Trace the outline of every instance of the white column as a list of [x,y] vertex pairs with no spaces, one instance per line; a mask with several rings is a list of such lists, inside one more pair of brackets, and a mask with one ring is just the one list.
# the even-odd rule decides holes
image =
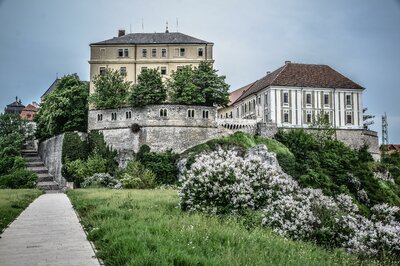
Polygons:
[[292,122],[291,125],[293,126],[297,124],[296,115],[296,103],[297,105],[296,96],[296,90],[292,90],[290,91],[291,95],[291,103],[290,101],[291,109]]
[[303,96],[301,90],[297,90],[297,111],[297,118],[298,116],[297,125],[299,126],[303,125],[302,124],[303,115],[302,114],[303,109],[302,102]]
[[353,102],[354,104],[353,105],[354,121],[354,127],[358,128],[359,126],[359,115],[358,104],[358,100],[357,93],[353,93],[353,99],[354,97]]
[[277,126],[281,126],[282,123],[281,118],[281,112],[282,108],[281,101],[281,93],[280,89],[275,89],[275,95],[276,103],[275,110],[276,122]]
[[339,99],[341,108],[340,112],[341,110],[340,119],[340,126],[343,127],[345,126],[345,120],[346,108],[344,96],[345,95],[344,92],[340,92],[339,95]]
[[269,93],[270,113],[270,120],[271,118],[272,122],[277,123],[276,118],[276,107],[275,102],[276,94],[275,89],[270,89]]
[[340,120],[339,113],[339,94],[336,90],[334,93],[334,113],[335,123],[336,127],[339,127]]

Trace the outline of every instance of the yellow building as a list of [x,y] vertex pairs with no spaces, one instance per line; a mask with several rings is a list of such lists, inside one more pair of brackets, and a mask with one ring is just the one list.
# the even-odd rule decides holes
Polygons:
[[145,69],[150,68],[158,69],[164,79],[168,78],[173,72],[184,66],[188,65],[197,66],[202,61],[208,61],[213,63],[213,43],[202,40],[177,32],[169,32],[168,30],[164,33],[135,33],[125,34],[125,30],[120,30],[117,37],[107,40],[90,44],[91,51],[90,62],[90,92],[94,91],[93,80],[94,76],[103,73],[107,68],[119,70],[126,74],[126,79],[135,83],[140,72]]

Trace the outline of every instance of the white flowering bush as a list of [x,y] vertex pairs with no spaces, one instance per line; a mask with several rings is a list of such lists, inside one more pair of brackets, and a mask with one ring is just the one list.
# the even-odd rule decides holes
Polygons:
[[[207,154],[202,154],[197,157],[189,170],[185,170],[181,175],[182,186],[179,193],[181,208],[187,211],[198,211],[215,214],[240,212],[244,210],[264,209],[262,223],[270,227],[278,234],[288,238],[306,240],[332,247],[340,247],[350,252],[368,256],[381,257],[388,255],[400,258],[400,223],[396,218],[400,208],[383,204],[372,207],[370,219],[361,215],[358,207],[351,196],[344,194],[340,194],[334,197],[325,196],[320,189],[301,188],[293,178],[281,171],[278,165],[262,152],[262,148],[258,147],[256,152],[252,151],[241,158],[235,151],[225,151],[221,149]],[[359,192],[358,198],[364,198],[364,202],[368,202],[368,197],[356,178],[354,182]]]
[[122,187],[120,181],[109,174],[107,173],[97,173],[89,177],[84,178],[82,185],[83,188],[92,187],[105,187],[119,189]]

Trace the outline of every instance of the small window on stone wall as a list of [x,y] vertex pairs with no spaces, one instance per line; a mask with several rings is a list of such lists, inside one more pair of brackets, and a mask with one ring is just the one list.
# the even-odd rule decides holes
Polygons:
[[131,111],[127,111],[126,114],[126,119],[130,119],[132,116],[132,115]]
[[195,111],[193,109],[189,109],[188,112],[188,118],[194,118]]
[[209,117],[209,111],[205,110],[203,110],[203,118],[206,119]]
[[111,113],[111,120],[117,120],[117,114],[118,113],[115,112]]
[[100,121],[102,121],[103,117],[103,115],[102,114],[98,114],[97,116],[97,120]]
[[160,117],[167,117],[167,109],[163,108],[164,109],[160,109]]

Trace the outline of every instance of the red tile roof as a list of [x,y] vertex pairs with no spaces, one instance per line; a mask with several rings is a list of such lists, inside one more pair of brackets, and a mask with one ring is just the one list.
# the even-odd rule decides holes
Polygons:
[[256,93],[269,86],[281,86],[300,87],[323,88],[333,88],[356,89],[364,90],[364,88],[333,69],[327,65],[308,64],[288,63],[262,78],[258,80],[244,93],[235,101],[237,102],[255,93]]
[[234,91],[230,92],[229,99],[229,105],[230,105],[236,101],[242,94],[246,92],[246,90],[254,84],[254,82],[253,82]]
[[38,108],[31,104],[29,104],[22,110],[25,111],[30,111],[37,112],[38,110]]

